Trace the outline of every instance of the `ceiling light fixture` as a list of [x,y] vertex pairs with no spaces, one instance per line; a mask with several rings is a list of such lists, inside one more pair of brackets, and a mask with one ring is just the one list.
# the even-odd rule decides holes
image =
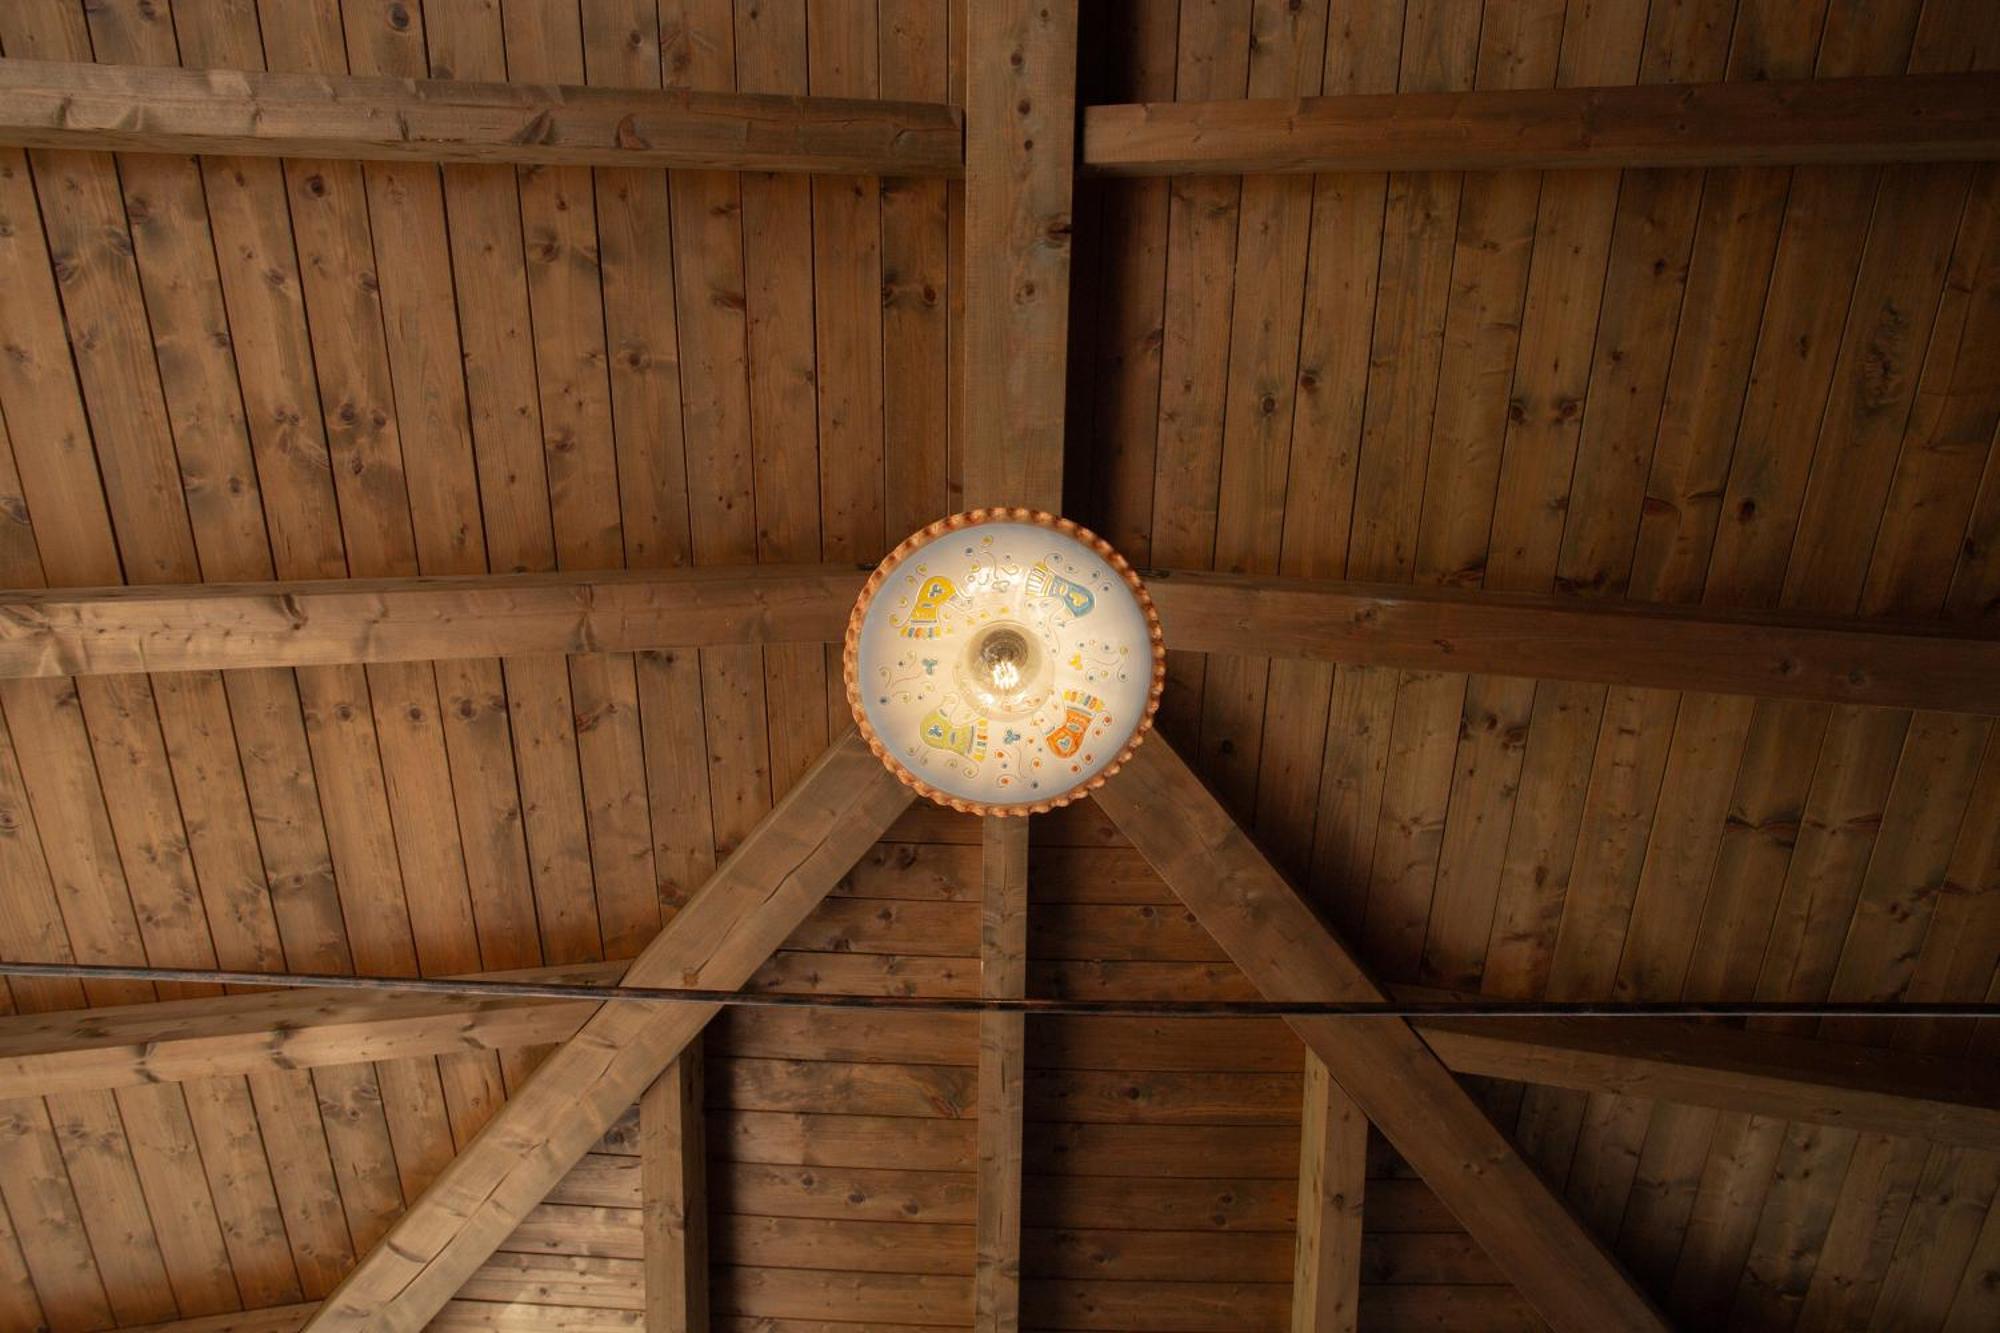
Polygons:
[[1115,771],[1150,726],[1163,685],[1165,654],[1159,620],[1140,578],[1106,541],[1067,519],[1022,507],[973,510],[933,523],[902,542],[871,575],[849,619],[844,650],[845,685],[858,727],[876,754],[907,784],[934,801],[968,813],[1005,815],[1043,812],[1087,794]]

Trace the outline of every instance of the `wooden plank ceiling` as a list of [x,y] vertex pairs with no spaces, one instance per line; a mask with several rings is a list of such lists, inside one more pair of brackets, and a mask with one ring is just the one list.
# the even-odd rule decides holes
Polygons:
[[[961,499],[963,188],[957,181],[600,168],[1,151],[0,583],[12,588],[868,561]],[[2000,614],[2000,168],[1941,165],[1077,179],[1064,508],[1143,565],[1895,619]],[[633,957],[845,725],[837,662],[820,644],[0,680],[0,952],[11,958],[436,975]],[[1991,999],[2000,952],[2000,742],[1988,717],[1266,658],[1248,638],[1237,653],[1174,654],[1160,727],[1383,980],[1518,998]],[[270,1308],[252,1327],[295,1327],[536,1066],[538,1051],[509,1048],[62,1092],[0,1104],[0,1328],[90,1330]],[[1993,1326],[2000,1159],[1993,1150],[1624,1095],[1472,1079],[1487,1107],[1580,1216],[1677,1320],[1772,1328]],[[1289,1326],[1305,1054],[1277,1021],[1038,1019],[1027,1025],[1021,1316],[1027,1328],[1205,1332]],[[978,1022],[963,1016],[726,1012],[706,1034],[711,1297],[718,1329],[924,1331],[973,1323]],[[1979,0],[1644,0],[1096,0],[1083,6],[1080,99],[1097,103],[1935,73],[2000,68],[2000,9]],[[0,6],[7,58],[965,102],[962,0],[13,0]],[[1035,821],[1029,864],[1029,994],[1250,998],[1249,982],[1093,805]],[[909,812],[751,984],[901,994],[979,994],[980,825],[923,808]],[[451,1328],[634,1328],[643,1324],[636,1112],[574,1169],[440,1318]],[[1360,1252],[1363,1327],[1532,1328],[1535,1316],[1427,1187],[1371,1135]],[[194,989],[14,980],[4,999],[22,1014],[193,995]],[[1816,1035],[1991,1060],[1991,1030],[1847,1022]]]

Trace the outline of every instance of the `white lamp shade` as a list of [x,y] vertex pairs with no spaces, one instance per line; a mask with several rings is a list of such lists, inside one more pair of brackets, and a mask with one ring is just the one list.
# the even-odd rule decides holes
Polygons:
[[910,785],[937,802],[977,813],[1031,813],[1068,802],[1105,780],[1149,727],[1163,679],[1164,653],[1157,618],[1137,576],[1109,545],[1070,521],[1026,509],[976,510],[935,523],[902,543],[871,576],[849,621],[844,662],[848,695],[859,726],[877,754]]

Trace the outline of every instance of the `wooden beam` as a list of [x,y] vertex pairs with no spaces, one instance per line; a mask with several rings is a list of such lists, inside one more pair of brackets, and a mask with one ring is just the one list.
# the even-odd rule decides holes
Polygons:
[[984,0],[968,7],[965,268],[966,401],[962,417],[964,506],[1024,505],[1057,513],[1062,508],[1062,470],[1075,110],[1077,0]]
[[[987,1012],[979,1017],[975,1247],[975,1327],[978,1333],[1012,1333],[1020,1327],[1021,1226],[1025,1058],[1025,1016]],[[1020,997],[1026,994],[1028,819],[988,816],[982,823],[981,994],[988,997]]]
[[2000,155],[2000,74],[1973,73],[1809,80],[1150,103],[1092,106],[1084,114],[1082,169],[1094,175],[1139,175],[1592,168],[1989,160]]
[[1588,1019],[1430,1019],[1416,1025],[1430,1047],[1447,1066],[1460,1073],[1745,1112],[1777,1119],[2000,1150],[2000,1069],[1993,1062],[1869,1048],[1675,1020],[1619,1020],[1599,1025]]
[[314,1302],[196,1317],[121,1329],[116,1333],[295,1333],[304,1326],[317,1306]]
[[707,1333],[709,1325],[706,1153],[701,1045],[698,1039],[650,1085],[640,1101],[641,1213],[644,1293],[647,1328],[655,1333]]
[[951,106],[911,102],[443,80],[355,77],[0,59],[0,143],[36,148],[473,163],[553,164],[910,176],[960,176],[963,148],[960,112]]
[[1305,1058],[1298,1212],[1291,1333],[1352,1333],[1357,1328],[1368,1120],[1334,1080],[1324,1062],[1309,1049]]
[[[771,565],[671,570],[14,591],[0,594],[0,678],[420,660],[838,640],[865,574],[843,565]],[[1172,646],[1191,652],[1242,652],[1279,657],[2000,715],[2000,639],[1991,625],[1975,622],[1910,622],[1639,604],[1603,600],[1156,570],[1147,576]]]
[[[627,1316],[614,1310],[551,1304],[539,1299],[508,1305],[491,1298],[476,1300],[455,1300],[446,1304],[439,1328],[496,1330],[545,1327],[571,1330],[638,1329],[637,1314]],[[194,1317],[121,1328],[114,1333],[299,1333],[318,1307],[317,1303],[304,1303]]]
[[2000,715],[2000,629],[1981,622],[1905,622],[1632,603],[1613,600],[1215,574],[1154,573],[1147,577],[1170,646],[1183,651],[1241,653],[1423,670],[1488,674]]
[[[1415,1027],[1453,1072],[1661,1100],[2000,1151],[2000,1071],[1990,1063],[1796,1038],[1676,1020],[1497,1018],[1419,1020]],[[0,1018],[0,1100],[454,1053],[557,1044],[570,1039],[599,1006],[590,1001],[286,990]],[[613,962],[480,974],[484,978],[614,983],[627,965]]]
[[[1666,1329],[1664,1319],[1598,1240],[1589,1233],[1403,1019],[1288,1019],[1344,1090],[1424,1179],[1544,1318],[1561,1330]],[[1120,773],[1095,794],[1100,805],[1267,999],[1377,1001],[1385,995],[1161,737],[1155,734],[1140,745]]]
[[[573,1038],[555,1051],[395,1223],[327,1299],[308,1326],[318,1333],[365,1329],[412,1333],[426,1324],[564,1174],[697,1034],[714,1012],[713,1006],[659,1007],[616,1000],[600,1006]],[[827,751],[635,960],[625,975],[634,984],[739,988],[909,804],[910,794],[850,730]]]
[[[406,993],[287,990],[90,1009],[14,1015],[0,1020],[0,1099],[487,1050],[502,1050],[567,1041],[600,1006],[590,1001],[464,998]],[[624,974],[626,963],[602,963],[489,974],[495,979],[613,983]]]
[[0,678],[472,658],[535,654],[640,651],[664,647],[838,640],[865,575],[852,566],[810,565],[449,577],[13,591],[0,596]]

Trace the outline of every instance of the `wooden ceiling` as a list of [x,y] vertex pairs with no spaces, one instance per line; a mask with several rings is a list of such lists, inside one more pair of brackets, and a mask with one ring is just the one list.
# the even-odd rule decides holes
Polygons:
[[[1030,378],[1063,348],[982,343],[967,292],[1022,294],[999,255],[966,253],[966,186],[952,178],[0,149],[0,585],[22,589],[873,562],[907,532],[969,503],[1057,494],[1053,470],[967,481],[966,447],[1005,420],[1002,367]],[[1132,177],[1083,169],[1075,182],[1066,397],[1044,390],[1018,425],[1063,437],[1061,506],[1143,566],[1563,599],[1906,622],[1953,618],[1990,646],[2000,579],[2000,167],[1946,163]],[[1920,659],[1886,701],[1942,700],[1960,712],[1662,688],[1679,679],[1749,689],[1764,659],[1604,667],[1582,629],[1500,619],[1473,666],[1531,660],[1542,678],[1290,647],[1190,579],[1159,729],[1381,982],[1512,999],[2000,999],[2000,749],[1990,675],[1944,685],[1951,655]],[[0,953],[4,958],[413,976],[549,967],[601,980],[648,943],[847,728],[837,654],[814,634],[704,628],[695,649],[583,635],[492,658],[380,650],[364,608],[337,660],[131,672],[156,658],[0,657]],[[213,987],[11,979],[0,1049],[0,1329],[296,1329],[583,1018],[554,1004],[439,1021],[369,1006],[249,1007],[239,1049],[159,1001],[215,1003]],[[1992,1075],[1992,1024],[1766,1020],[1703,1049],[1591,1050],[1592,1037],[1427,1038],[1575,1214],[1678,1324],[1985,1329],[2000,1320],[2000,1133],[1953,1100],[1958,1077]],[[1292,1327],[1301,1136],[1327,1135],[1323,1071],[1278,1019],[1041,1018],[1027,1023],[1020,1202],[1022,1327],[1208,1333]],[[919,1333],[974,1326],[981,1020],[966,1016],[733,1010],[706,1029],[706,1176],[713,1327],[737,1333]],[[1095,0],[1082,6],[1078,100],[1098,104],[1929,74],[2000,69],[2000,9],[1981,0]],[[26,60],[793,94],[969,106],[963,0],[7,0],[0,54]],[[1025,990],[1086,998],[1254,998],[1254,981],[1138,849],[1114,800],[1033,821]],[[981,993],[981,824],[925,807],[902,814],[747,985],[905,996]],[[641,1121],[621,1119],[459,1289],[434,1328],[644,1328]],[[1369,1136],[1359,1258],[1361,1327],[1540,1328],[1535,1308],[1398,1153]],[[844,616],[842,575],[818,575],[809,614]]]

